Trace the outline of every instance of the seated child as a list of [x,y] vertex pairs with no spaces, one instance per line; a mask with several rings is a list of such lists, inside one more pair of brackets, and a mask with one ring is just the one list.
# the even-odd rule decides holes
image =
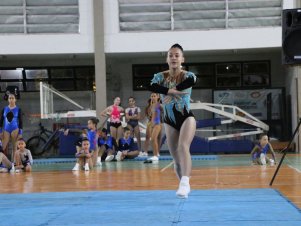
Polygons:
[[97,161],[97,162],[101,161],[101,157],[104,156],[106,162],[112,161],[114,158],[115,150],[117,149],[117,145],[116,141],[113,137],[109,136],[107,136],[107,131],[104,127],[101,131],[97,131],[99,132],[98,144],[99,150]]
[[90,143],[88,139],[86,138],[82,138],[81,143],[81,148],[79,149],[77,149],[75,156],[77,159],[77,160],[76,164],[72,170],[74,171],[78,171],[82,168],[84,167],[85,171],[88,171],[93,168],[92,155],[90,152]]
[[[276,159],[274,151],[271,144],[269,143],[268,136],[265,134],[261,134],[259,139],[259,143],[255,145],[252,151],[251,152],[251,157],[254,164],[265,165],[268,163],[272,165],[275,163],[276,165]],[[271,152],[273,159],[269,159],[267,155],[268,152]]]
[[31,165],[33,164],[33,159],[30,150],[26,149],[26,144],[23,138],[19,138],[17,144],[17,148],[18,148],[15,154],[14,159],[15,168],[15,172],[25,171],[26,172],[30,172],[32,169]]
[[75,143],[77,153],[78,152],[82,150],[82,140],[84,139],[88,139],[87,136],[87,131],[88,130],[84,129],[80,132],[82,132],[80,136]]
[[136,158],[139,154],[139,152],[135,146],[134,141],[134,139],[130,136],[131,134],[131,132],[129,128],[126,127],[124,128],[123,137],[119,139],[118,144],[118,151],[116,156],[116,160],[119,161],[121,161],[125,159],[126,158],[133,159],[131,158]]
[[10,171],[13,166],[13,165],[5,155],[3,152],[2,146],[1,144],[1,140],[0,143],[0,173],[5,173]]

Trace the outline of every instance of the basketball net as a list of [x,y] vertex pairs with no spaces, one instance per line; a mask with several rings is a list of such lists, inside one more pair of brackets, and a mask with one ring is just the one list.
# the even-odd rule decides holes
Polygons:
[[[67,96],[50,85],[42,82],[40,82],[40,107],[41,119],[53,119],[57,121],[58,121],[62,118],[67,118],[88,117],[96,117],[96,111],[94,110],[85,110],[85,108]],[[56,106],[55,108],[54,103],[54,97],[56,97],[59,102]],[[70,109],[73,109],[72,110],[66,110],[66,108]],[[73,108],[77,108],[78,109],[74,109],[74,111]]]

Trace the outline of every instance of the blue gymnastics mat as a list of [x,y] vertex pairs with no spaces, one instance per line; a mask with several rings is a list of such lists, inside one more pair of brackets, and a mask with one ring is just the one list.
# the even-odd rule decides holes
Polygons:
[[46,193],[20,194],[0,194],[0,212],[1,226],[9,226],[13,225],[32,226],[52,225],[58,226],[81,225],[95,226],[104,225],[128,226],[139,225],[137,226],[150,225],[162,226],[169,225],[180,225],[190,226],[199,225],[206,226],[211,225],[236,226],[248,225],[252,226],[261,225],[283,225],[287,226],[296,225],[301,226],[301,212],[277,191],[272,189],[243,189],[239,190],[193,190],[188,199],[177,199],[174,191],[167,190],[163,191],[127,191],[105,192],[68,192]]

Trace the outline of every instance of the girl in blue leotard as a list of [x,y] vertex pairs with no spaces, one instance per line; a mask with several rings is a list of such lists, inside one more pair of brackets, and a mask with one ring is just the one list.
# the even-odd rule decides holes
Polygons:
[[22,114],[21,109],[17,106],[16,105],[16,98],[14,94],[8,94],[8,106],[4,107],[1,113],[0,122],[0,132],[2,140],[2,146],[4,151],[5,151],[10,139],[12,144],[13,150],[11,159],[13,159],[14,153],[16,152],[17,148],[17,142],[18,138],[22,136],[22,130],[23,126],[22,119]]
[[159,94],[155,93],[151,93],[151,120],[150,127],[151,125],[150,134],[153,151],[153,157],[149,158],[149,160],[156,161],[160,160],[159,159],[159,152],[161,140],[162,120],[163,109],[160,102],[160,98]]
[[191,72],[182,70],[182,64],[184,61],[184,57],[183,48],[178,44],[174,44],[169,50],[167,56],[167,61],[169,68],[169,70],[155,74],[151,82],[150,90],[161,94],[161,98],[163,101],[164,114],[165,132],[166,134],[168,147],[174,161],[175,170],[176,174],[180,180],[179,187],[176,193],[177,196],[181,198],[187,198],[190,191],[190,185],[189,181],[190,177],[192,164],[189,149],[195,133],[196,127],[196,121],[190,109],[190,99],[192,87],[196,81],[196,76]]
[[[99,165],[98,156],[98,140],[97,125],[99,121],[97,118],[91,118],[88,120],[88,124],[87,126],[88,128],[87,133],[87,137],[90,143],[90,151],[92,154],[92,158],[93,166],[95,166]],[[101,163],[100,164],[101,166]]]
[[117,144],[115,138],[107,135],[107,131],[104,127],[103,129],[99,131],[98,145],[99,149],[99,154],[100,158],[104,156],[105,157],[105,161],[108,162],[112,161],[114,158],[115,153],[117,149]]

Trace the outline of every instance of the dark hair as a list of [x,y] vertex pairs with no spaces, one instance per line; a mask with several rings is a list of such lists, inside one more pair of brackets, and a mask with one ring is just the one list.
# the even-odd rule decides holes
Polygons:
[[131,130],[127,127],[124,127],[123,131],[124,129],[123,133],[124,131],[124,133],[128,131],[129,131]]
[[151,98],[149,98],[147,102],[148,102],[147,106],[145,108],[145,115],[149,118],[150,118],[149,111],[149,110],[151,106]]
[[268,136],[266,133],[262,133],[261,135],[260,133],[259,140],[260,140],[265,136],[269,137]]
[[99,121],[97,118],[90,118],[89,121],[93,121],[91,122],[95,125],[97,125]]
[[82,139],[82,144],[84,141],[88,141],[90,143],[89,139],[85,137],[83,138]]
[[184,51],[182,47],[182,46],[177,43],[176,43],[172,45],[170,49],[175,48],[177,48],[181,50],[183,54]]
[[106,134],[107,134],[107,129],[105,128],[98,128],[98,132],[102,132]]
[[20,142],[18,141],[22,141],[26,143],[27,142],[23,139],[25,138],[20,138],[16,141]]
[[131,99],[135,100],[136,99],[132,96],[131,95],[128,99],[128,100]]
[[16,99],[20,99],[20,94],[19,87],[17,86],[7,86],[6,89],[4,96],[4,100],[8,100],[9,95],[14,95]]
[[123,106],[122,105],[121,97],[119,96],[115,96],[113,99],[113,105],[116,98],[119,98],[120,100],[119,106]]

